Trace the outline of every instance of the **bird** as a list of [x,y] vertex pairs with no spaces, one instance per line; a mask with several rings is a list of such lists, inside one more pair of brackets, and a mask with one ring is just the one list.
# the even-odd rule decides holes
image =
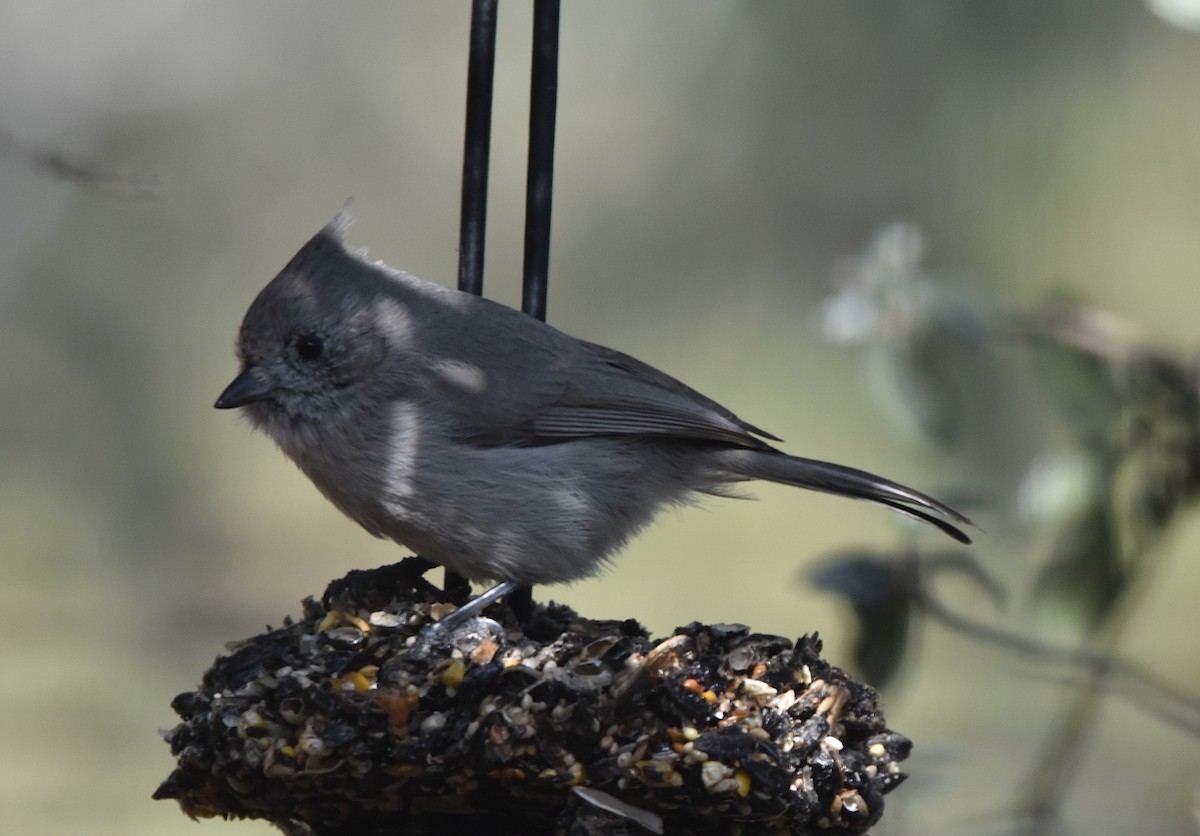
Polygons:
[[689,503],[704,495],[729,495],[740,482],[763,480],[869,501],[929,524],[960,543],[970,543],[968,517],[924,493],[866,471],[782,452],[778,438],[673,377],[623,352],[578,339],[513,308],[396,270],[345,245],[350,213],[345,209],[303,246],[251,303],[236,337],[240,371],[214,404],[219,409],[239,409],[303,471],[331,503],[374,536],[390,539],[471,580],[526,585],[570,582],[595,574],[665,507]]

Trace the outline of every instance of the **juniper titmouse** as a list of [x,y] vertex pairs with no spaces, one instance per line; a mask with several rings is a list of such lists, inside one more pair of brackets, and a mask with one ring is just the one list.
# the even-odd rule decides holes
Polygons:
[[701,493],[720,494],[736,483],[757,478],[876,502],[936,526],[960,542],[970,541],[950,520],[967,524],[967,518],[929,496],[861,470],[787,455],[767,443],[778,440],[661,371],[622,353],[577,339],[514,309],[399,272],[347,250],[342,239],[350,218],[345,211],[301,249],[251,304],[237,339],[242,371],[216,401],[217,408],[245,407],[252,423],[266,432],[336,506],[376,536],[390,538],[467,577],[533,584],[569,581],[590,575],[661,509]]

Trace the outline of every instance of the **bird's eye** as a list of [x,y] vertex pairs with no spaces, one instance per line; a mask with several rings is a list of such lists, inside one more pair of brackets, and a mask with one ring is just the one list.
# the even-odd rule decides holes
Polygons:
[[320,358],[323,352],[324,348],[323,342],[321,338],[312,335],[301,337],[296,344],[296,349],[297,355],[302,361],[310,362]]

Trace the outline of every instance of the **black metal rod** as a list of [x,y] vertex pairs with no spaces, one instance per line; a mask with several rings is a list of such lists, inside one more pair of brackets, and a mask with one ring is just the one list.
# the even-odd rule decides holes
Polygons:
[[[527,172],[526,217],[522,301],[522,311],[542,321],[546,319],[556,117],[560,0],[535,0],[534,10],[531,79],[529,143]],[[523,621],[532,617],[532,586],[518,585],[508,593],[509,604]]]
[[558,85],[558,53],[560,0],[535,0],[534,17],[528,169],[527,176],[525,243],[523,277],[522,310],[544,321],[546,316],[557,89]]
[[[526,214],[522,310],[543,321],[546,316],[556,108],[560,0],[535,0]],[[481,295],[482,291],[486,216],[488,166],[498,0],[473,0],[465,133],[460,236],[459,289]],[[509,583],[492,588],[486,603],[509,594],[511,606],[527,615],[532,611],[531,586]],[[446,570],[446,590],[461,589],[467,580]]]
[[471,17],[463,165],[458,286],[460,290],[480,295],[482,290],[486,225],[490,135],[491,131],[497,12],[498,0],[473,0]]
[[[473,0],[472,7],[466,100],[460,228],[458,289],[481,296],[482,289],[486,232],[487,198],[498,0]],[[448,593],[465,596],[469,594],[470,583],[466,578],[447,569],[443,585]]]

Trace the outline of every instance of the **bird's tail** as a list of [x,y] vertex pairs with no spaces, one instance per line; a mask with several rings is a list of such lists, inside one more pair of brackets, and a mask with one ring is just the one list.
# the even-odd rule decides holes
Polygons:
[[875,502],[900,513],[934,526],[961,543],[971,543],[970,537],[955,524],[972,525],[971,521],[963,514],[935,499],[916,490],[868,472],[832,463],[791,456],[778,451],[738,448],[727,451],[726,464],[739,480],[759,479],[832,494]]

